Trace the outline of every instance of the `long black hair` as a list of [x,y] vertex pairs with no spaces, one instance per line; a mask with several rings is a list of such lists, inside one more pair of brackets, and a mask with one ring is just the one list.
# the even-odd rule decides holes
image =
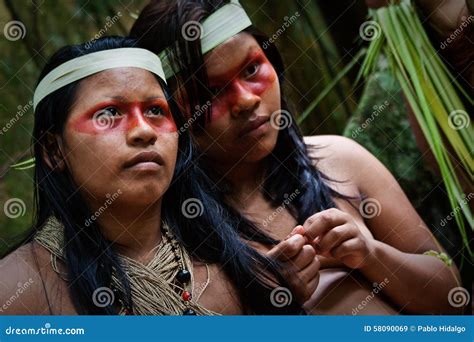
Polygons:
[[[99,307],[93,303],[93,294],[96,289],[110,286],[112,274],[116,273],[123,285],[124,293],[116,294],[126,306],[133,307],[129,282],[111,242],[106,239],[95,221],[91,222],[86,226],[86,220],[92,213],[73,180],[69,170],[59,168],[57,154],[59,147],[52,136],[56,135],[61,137],[80,82],[78,81],[61,88],[44,98],[36,107],[33,137],[33,151],[35,159],[35,223],[27,238],[23,243],[32,239],[36,231],[40,230],[50,216],[55,216],[64,226],[65,252],[70,294],[76,310],[81,314],[117,314],[118,305]],[[162,219],[172,228],[173,232],[193,257],[204,262],[219,264],[237,289],[237,294],[246,313],[261,314],[288,314],[305,313],[295,301],[282,309],[271,305],[271,291],[276,286],[288,286],[277,263],[261,255],[242,240],[234,227],[234,222],[209,190],[212,183],[203,171],[193,162],[195,149],[188,131],[183,131],[179,136],[176,169],[170,186],[163,198]],[[54,68],[76,57],[98,51],[127,47],[136,47],[136,41],[130,38],[116,37],[104,37],[90,43],[64,47],[54,54],[41,73],[39,81]],[[202,215],[194,218],[183,215],[180,203],[191,197],[203,204]],[[185,119],[170,96],[166,85],[157,77],[167,97],[173,117],[178,127],[185,123]],[[52,170],[44,158],[45,153],[53,164]]]
[[[306,146],[284,93],[285,83],[285,67],[279,51],[270,39],[252,25],[243,31],[252,35],[259,44],[276,71],[280,84],[281,110],[289,115],[288,120],[293,123],[285,126],[279,132],[275,148],[269,155],[263,187],[263,194],[274,207],[285,205],[296,220],[301,224],[310,216],[320,211],[336,206],[332,198],[353,199],[336,191],[328,185],[329,181],[334,181],[318,170],[313,164],[315,160],[309,156],[310,149],[316,149],[316,146]],[[183,33],[186,23],[201,22],[218,9],[229,2],[228,0],[152,0],[143,10],[129,33],[139,41],[139,45],[158,53],[168,48],[171,65],[180,72],[170,80],[173,95],[186,100],[190,108],[199,108],[212,101],[212,93],[209,89],[208,77],[203,58],[200,39],[187,39]],[[228,206],[229,211],[241,222],[239,229],[242,235],[249,239],[273,245],[278,242],[263,232],[252,222],[239,212]],[[208,112],[196,121],[192,129],[198,133],[203,130],[210,117],[211,106],[206,106]],[[221,191],[220,198],[224,199],[230,188],[229,184],[218,186]],[[291,201],[287,200],[288,194],[295,194]],[[209,175],[216,171],[208,170]],[[207,163],[203,162],[203,168]]]

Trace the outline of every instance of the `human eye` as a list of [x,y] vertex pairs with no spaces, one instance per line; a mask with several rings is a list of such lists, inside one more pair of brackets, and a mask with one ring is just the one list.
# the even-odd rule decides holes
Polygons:
[[115,117],[119,115],[121,115],[120,114],[117,108],[113,107],[108,107],[98,111],[94,114],[94,118],[99,119],[97,118],[106,117]]
[[152,116],[159,116],[164,115],[164,110],[161,106],[153,105],[155,106],[151,106],[147,111],[147,115]]
[[244,71],[244,76],[247,78],[254,76],[258,71],[261,63],[255,62],[248,64]]

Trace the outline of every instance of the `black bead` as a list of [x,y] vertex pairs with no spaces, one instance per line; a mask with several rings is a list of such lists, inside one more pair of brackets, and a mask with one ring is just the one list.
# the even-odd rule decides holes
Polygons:
[[187,309],[183,311],[183,315],[196,315],[196,312],[194,310],[190,309]]
[[189,282],[191,278],[191,275],[189,271],[185,269],[184,269],[182,270],[181,270],[177,273],[176,278],[180,283],[184,284]]

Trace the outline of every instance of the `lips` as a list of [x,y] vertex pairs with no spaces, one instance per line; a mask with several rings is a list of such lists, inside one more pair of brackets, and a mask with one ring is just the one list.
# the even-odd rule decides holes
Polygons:
[[146,152],[142,152],[136,155],[125,163],[124,166],[126,168],[130,168],[138,165],[143,164],[145,165],[149,163],[153,163],[161,166],[164,162],[163,159],[159,153],[152,151],[148,151]]
[[251,132],[256,129],[270,120],[270,117],[266,117],[260,116],[253,120],[248,121],[247,123],[241,131],[240,130],[239,137],[241,137]]

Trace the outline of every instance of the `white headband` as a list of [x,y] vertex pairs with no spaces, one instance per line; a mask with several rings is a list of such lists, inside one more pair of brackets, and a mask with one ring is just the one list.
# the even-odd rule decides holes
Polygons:
[[47,96],[57,90],[76,81],[96,73],[113,68],[130,67],[135,67],[150,71],[158,76],[166,82],[165,76],[160,59],[158,56],[148,50],[140,48],[120,48],[116,49],[106,50],[92,53],[75,58],[64,63],[54,69],[45,76],[38,85],[35,91],[33,101],[34,110],[39,102]]
[[[228,4],[224,5],[204,20],[201,26],[198,30],[201,34],[201,50],[203,55],[227,40],[228,39],[252,25],[252,23],[249,17],[241,5],[238,0],[231,0]],[[163,63],[163,68],[167,79],[180,70],[173,70],[169,58],[171,49],[168,48],[158,54]],[[182,28],[186,30],[186,23]]]

